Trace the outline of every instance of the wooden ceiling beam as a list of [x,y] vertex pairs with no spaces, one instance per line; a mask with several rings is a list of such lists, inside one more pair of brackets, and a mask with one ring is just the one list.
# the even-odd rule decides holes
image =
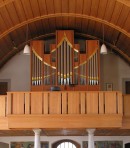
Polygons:
[[130,7],[130,1],[128,0],[116,0],[119,2],[129,7]]
[[20,23],[12,27],[5,31],[6,32],[1,33],[0,38],[0,39],[2,38],[11,32],[22,27],[23,26],[28,24],[34,22],[41,20],[47,19],[61,17],[61,16],[63,17],[68,17],[66,16],[71,17],[86,19],[95,21],[99,23],[102,23],[108,26],[117,30],[125,35],[130,38],[130,33],[125,30],[122,28],[116,25],[105,20],[103,20],[99,18],[92,16],[85,15],[81,14],[69,13],[57,13],[55,14],[44,15],[42,16],[36,17]]
[[0,4],[0,8],[14,1],[16,0],[4,0],[6,1],[2,1]]

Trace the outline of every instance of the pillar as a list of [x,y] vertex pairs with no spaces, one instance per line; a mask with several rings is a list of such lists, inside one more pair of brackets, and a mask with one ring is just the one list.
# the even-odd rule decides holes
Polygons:
[[34,147],[35,148],[41,148],[40,137],[40,135],[41,129],[35,129],[33,130],[35,134]]
[[94,135],[95,129],[87,129],[88,135],[88,148],[94,148]]

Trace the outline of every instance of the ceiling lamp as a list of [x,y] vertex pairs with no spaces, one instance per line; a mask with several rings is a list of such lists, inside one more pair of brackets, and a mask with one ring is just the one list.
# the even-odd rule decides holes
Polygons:
[[30,47],[27,43],[28,39],[28,25],[27,23],[26,36],[26,44],[24,48],[23,54],[26,55],[30,55]]
[[105,44],[104,43],[104,23],[103,26],[103,43],[100,50],[100,54],[107,54],[107,49]]

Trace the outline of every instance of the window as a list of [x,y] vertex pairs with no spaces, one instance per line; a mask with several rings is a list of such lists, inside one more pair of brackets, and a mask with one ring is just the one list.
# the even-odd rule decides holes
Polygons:
[[56,147],[58,148],[76,148],[76,147],[73,143],[69,142],[63,142]]
[[61,140],[56,142],[52,144],[52,148],[80,148],[80,146],[76,141],[70,140],[64,139],[66,140]]

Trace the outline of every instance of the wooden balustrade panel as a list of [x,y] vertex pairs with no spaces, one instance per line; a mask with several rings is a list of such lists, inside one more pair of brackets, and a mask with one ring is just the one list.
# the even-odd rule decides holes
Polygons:
[[117,101],[116,92],[105,92],[105,114],[116,114],[117,112]]
[[122,93],[121,92],[117,92],[117,102],[118,110],[118,114],[123,114],[123,104]]
[[49,96],[48,92],[44,92],[43,95],[43,114],[49,114]]
[[105,113],[104,106],[104,93],[103,92],[99,92],[99,114],[104,114]]
[[68,101],[67,96],[68,94],[66,92],[62,92],[62,114],[67,114],[68,113],[68,109],[67,105]]
[[15,92],[14,94],[13,92],[12,103],[12,114],[24,114],[24,93],[22,92]]
[[42,92],[32,92],[31,95],[31,114],[42,114]]
[[123,99],[124,103],[123,106],[124,104],[124,116],[130,116],[130,95],[124,95]]
[[81,110],[81,114],[85,114],[86,112],[86,93],[84,92],[80,92],[80,102]]
[[28,93],[25,93],[25,114],[30,114],[31,112],[30,107],[31,109],[31,105],[30,102],[31,104],[30,97],[30,93],[26,92]]
[[87,110],[87,114],[98,114],[98,92],[87,92],[86,95],[86,102]]
[[50,93],[49,94],[49,114],[61,114],[61,92],[52,92]]
[[12,104],[11,106],[12,98],[12,93],[8,92],[7,93],[7,115],[13,114],[12,113]]
[[79,103],[80,95],[79,97],[80,93],[79,92],[75,92],[71,91],[73,92],[68,92],[68,114],[79,114],[80,113],[79,110]]
[[2,95],[4,96],[0,96],[0,117],[5,117],[6,115],[6,96]]

